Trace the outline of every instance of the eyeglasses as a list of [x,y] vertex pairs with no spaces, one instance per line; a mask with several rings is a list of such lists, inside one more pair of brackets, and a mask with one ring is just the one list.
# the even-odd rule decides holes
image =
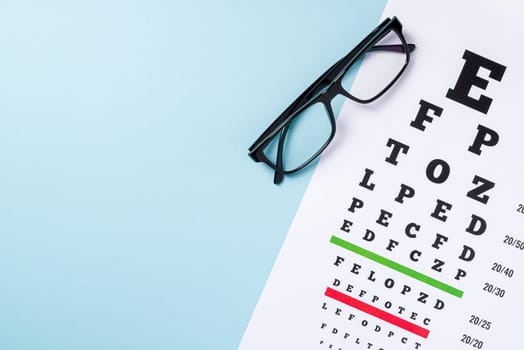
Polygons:
[[[281,183],[285,175],[296,173],[314,161],[324,150],[335,136],[336,125],[332,102],[336,96],[342,95],[356,102],[364,104],[372,102],[379,98],[395,83],[405,70],[410,60],[410,52],[415,49],[415,45],[407,43],[402,33],[402,25],[397,17],[386,19],[345,56],[338,61],[323,74],[296,99],[261,135],[249,149],[249,156],[256,162],[264,162],[274,170],[274,184]],[[365,80],[365,84],[360,84],[349,89],[358,67],[359,79]]]

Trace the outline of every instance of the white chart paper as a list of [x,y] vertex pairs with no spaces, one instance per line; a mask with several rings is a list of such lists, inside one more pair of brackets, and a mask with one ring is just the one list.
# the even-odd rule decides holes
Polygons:
[[[520,336],[524,289],[524,147],[524,118],[521,109],[524,99],[524,29],[520,2],[513,1],[395,1],[388,3],[383,17],[398,16],[407,40],[417,45],[406,73],[386,95],[372,104],[362,105],[347,100],[337,121],[337,136],[321,158],[240,346],[240,350],[315,349],[434,350],[451,349],[522,350]],[[354,85],[367,83],[357,75]]]

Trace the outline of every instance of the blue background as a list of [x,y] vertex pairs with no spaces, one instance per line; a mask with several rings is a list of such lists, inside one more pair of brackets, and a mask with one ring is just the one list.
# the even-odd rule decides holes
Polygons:
[[386,1],[187,1],[120,1],[116,0],[64,1],[0,0],[0,349],[78,349],[236,349],[307,185],[312,168],[274,187],[270,170],[248,159],[246,149],[287,104],[377,24]]

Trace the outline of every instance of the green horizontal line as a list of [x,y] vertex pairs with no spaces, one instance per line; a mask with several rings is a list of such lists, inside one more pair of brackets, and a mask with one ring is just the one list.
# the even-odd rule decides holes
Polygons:
[[348,250],[392,269],[443,291],[459,298],[463,297],[463,291],[462,291],[447,284],[437,280],[384,257],[358,246],[344,240],[335,236],[331,236],[330,242],[340,247]]

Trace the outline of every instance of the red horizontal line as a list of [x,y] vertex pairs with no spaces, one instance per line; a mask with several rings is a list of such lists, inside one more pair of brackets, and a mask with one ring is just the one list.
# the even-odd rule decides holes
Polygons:
[[328,287],[325,292],[325,295],[340,302],[366,313],[371,315],[405,330],[422,337],[427,338],[429,334],[429,330],[421,327],[417,325],[366,303],[361,301]]

